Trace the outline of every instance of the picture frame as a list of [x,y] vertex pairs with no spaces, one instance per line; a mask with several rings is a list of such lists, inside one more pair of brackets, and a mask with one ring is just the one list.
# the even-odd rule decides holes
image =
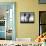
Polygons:
[[39,11],[39,35],[40,35],[46,32],[46,11]]
[[34,21],[35,16],[34,12],[20,12],[20,23],[34,23],[35,19]]
[[46,4],[46,0],[39,0],[39,4]]
[[[16,35],[15,30],[16,32],[14,24],[15,26],[16,24],[15,20],[16,22],[15,18],[16,14],[15,15],[16,9],[16,2],[0,2],[0,40],[11,40],[15,41],[16,39]],[[13,18],[14,18],[14,19],[13,20]]]

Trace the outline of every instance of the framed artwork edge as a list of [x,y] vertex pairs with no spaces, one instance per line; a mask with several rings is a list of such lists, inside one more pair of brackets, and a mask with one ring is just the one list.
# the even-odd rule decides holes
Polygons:
[[39,0],[38,3],[41,4],[46,4],[46,3],[39,2],[41,1]]
[[[20,12],[20,23],[25,24],[34,23],[35,21],[35,13],[33,12]],[[34,14],[32,15],[34,20],[30,22],[28,21],[29,22],[25,22],[21,21],[21,15],[22,17],[21,13],[24,13],[22,14],[27,13],[25,14],[29,13],[30,14]]]

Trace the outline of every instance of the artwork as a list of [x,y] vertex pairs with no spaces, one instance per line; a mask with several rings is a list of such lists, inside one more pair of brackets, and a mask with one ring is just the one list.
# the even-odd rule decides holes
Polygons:
[[15,23],[15,18],[14,20],[15,14],[15,2],[0,2],[0,40],[15,40],[15,25],[14,27]]
[[39,0],[39,3],[42,4],[46,4],[46,0]]
[[46,11],[39,11],[39,35],[40,35],[46,32]]
[[20,23],[34,23],[34,16],[35,16],[34,12],[21,12],[20,15]]

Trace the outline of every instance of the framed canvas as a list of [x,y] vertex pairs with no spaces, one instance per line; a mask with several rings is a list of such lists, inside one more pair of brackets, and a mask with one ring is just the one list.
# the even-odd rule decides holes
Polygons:
[[15,23],[15,5],[16,7],[15,2],[0,2],[0,40],[15,40],[15,25],[14,27]]
[[39,11],[39,35],[40,35],[46,32],[46,11]]
[[20,23],[34,23],[35,19],[34,21],[34,16],[35,16],[34,12],[20,12]]
[[39,3],[42,4],[46,4],[46,0],[39,0]]

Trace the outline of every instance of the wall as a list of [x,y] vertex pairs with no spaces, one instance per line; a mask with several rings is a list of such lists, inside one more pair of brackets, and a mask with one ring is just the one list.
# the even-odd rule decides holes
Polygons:
[[[16,37],[19,38],[26,38],[24,37],[29,38],[36,38],[38,36],[39,30],[39,9],[41,11],[42,10],[46,10],[46,4],[41,5],[43,4],[38,4],[38,0],[2,0],[4,1],[1,0],[0,2],[16,2]],[[20,21],[20,12],[35,12],[35,23],[25,24],[21,24]]]

